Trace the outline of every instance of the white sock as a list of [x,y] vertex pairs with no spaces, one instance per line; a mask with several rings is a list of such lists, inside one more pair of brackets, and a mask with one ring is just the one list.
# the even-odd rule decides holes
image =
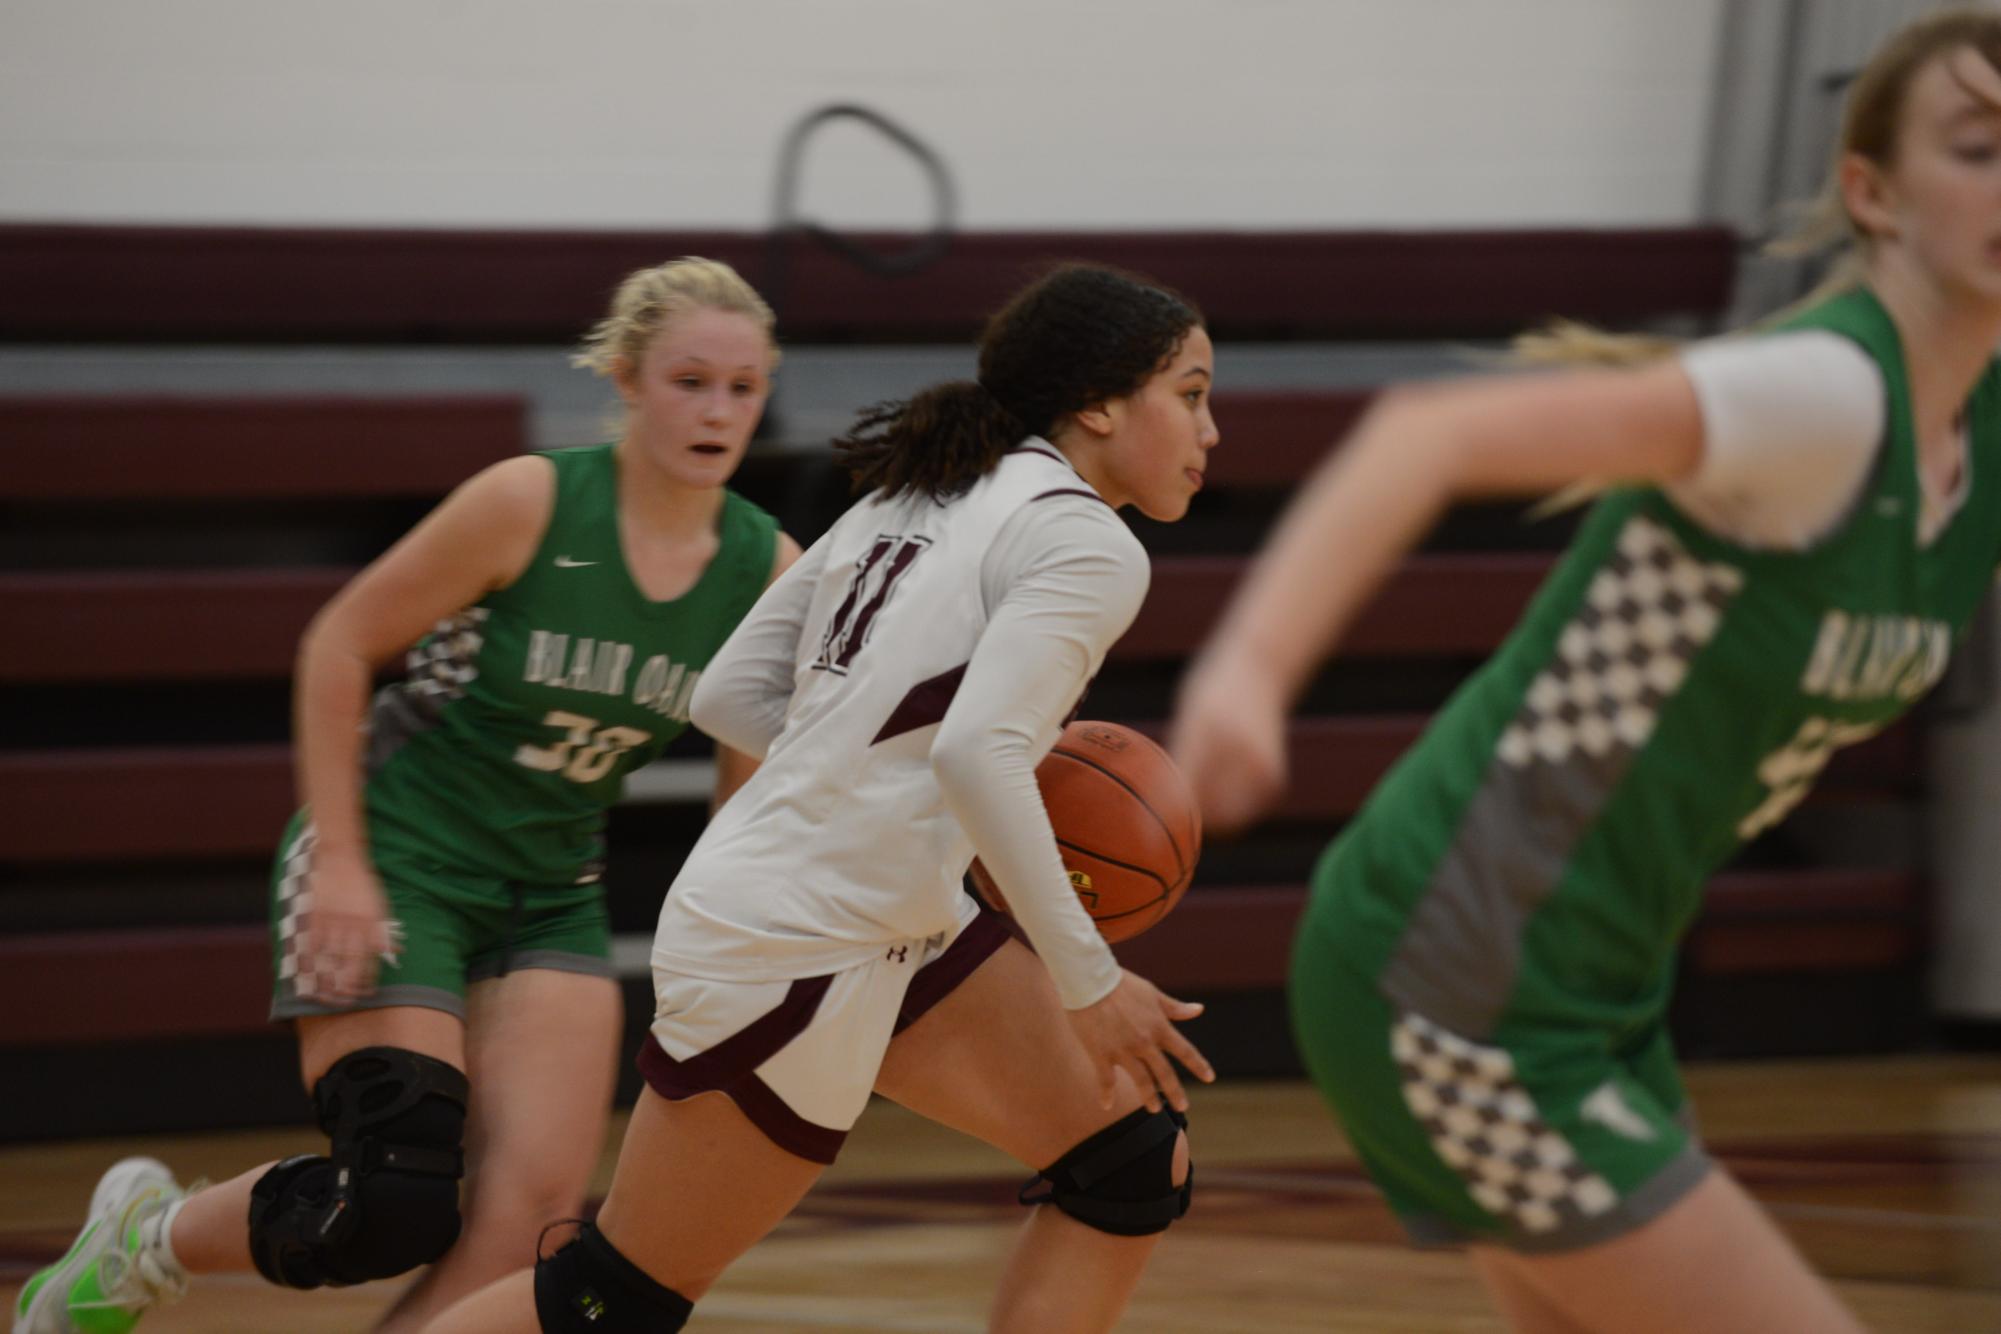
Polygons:
[[142,1266],[154,1287],[165,1287],[172,1296],[185,1289],[189,1275],[174,1252],[171,1239],[173,1223],[187,1201],[187,1196],[181,1196],[143,1219],[139,1226],[141,1254],[145,1262]]

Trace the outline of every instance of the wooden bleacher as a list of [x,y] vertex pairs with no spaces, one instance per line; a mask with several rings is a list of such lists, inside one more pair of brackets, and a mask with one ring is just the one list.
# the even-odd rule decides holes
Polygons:
[[[98,690],[143,701],[161,693],[257,688],[262,721],[221,740],[122,735],[0,744],[0,895],[73,894],[60,927],[0,933],[0,1051],[264,1032],[269,967],[261,908],[265,865],[294,802],[281,701],[300,630],[353,563],[29,567],[0,571],[0,682],[24,706]],[[1160,274],[1195,293],[1224,337],[1470,336],[1506,331],[1559,310],[1618,321],[1714,318],[1728,294],[1730,238],[1709,230],[1603,236],[967,238],[924,284],[859,277],[802,263],[786,328],[827,339],[963,338],[990,297],[1038,253],[1090,254]],[[624,269],[668,253],[732,253],[726,238],[393,236],[367,248],[345,232],[252,235],[150,229],[0,228],[0,338],[566,340],[594,316],[602,290]],[[177,506],[202,525],[278,503],[434,498],[485,464],[528,446],[524,403],[511,397],[0,397],[0,502],[17,512],[111,524],[142,503],[153,522],[172,523]],[[1717,879],[1690,944],[1687,967],[1697,976],[1914,975],[1923,957],[1924,886],[1917,868],[1817,864],[1810,855],[1756,860]],[[1346,659],[1445,678],[1463,674],[1501,639],[1549,566],[1560,524],[1504,548],[1440,543],[1411,560],[1355,628]],[[1271,992],[1282,984],[1291,925],[1305,895],[1303,861],[1290,850],[1252,857],[1221,849],[1176,914],[1121,950],[1131,964],[1171,989],[1201,995]],[[1227,516],[1214,532],[1255,532],[1366,404],[1366,392],[1240,392],[1218,398],[1227,446],[1216,454],[1197,516]],[[1241,574],[1247,543],[1226,552],[1178,546],[1177,529],[1146,528],[1157,553],[1152,593],[1093,697],[1094,712],[1160,730],[1164,681],[1200,642]],[[1355,697],[1293,726],[1294,790],[1263,837],[1317,846],[1361,800],[1424,724],[1410,706]],[[86,900],[102,882],[141,884],[163,868],[212,867],[236,884],[244,911],[235,920],[179,921],[170,902],[141,922],[97,917]],[[1919,789],[1919,735],[1914,725],[1841,753],[1814,801],[1908,808]],[[612,891],[631,921],[650,921],[655,896],[688,841],[691,814],[660,835],[633,836],[638,814],[615,816]],[[755,456],[745,478],[754,497],[776,507],[809,453]],[[295,277],[282,303],[265,290],[281,272]],[[817,532],[813,518],[782,514],[798,536]],[[740,237],[736,258],[751,274],[759,259]],[[503,267],[526,277],[512,291],[495,281]],[[1281,869],[1261,879],[1241,874],[1249,863]]]

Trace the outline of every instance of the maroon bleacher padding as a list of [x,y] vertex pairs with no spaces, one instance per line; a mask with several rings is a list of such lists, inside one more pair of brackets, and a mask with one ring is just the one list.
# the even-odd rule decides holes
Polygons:
[[1783,972],[1835,973],[1894,969],[1911,964],[1923,956],[1926,946],[1923,914],[1914,905],[1855,920],[1822,917],[1817,913],[1778,918],[1733,921],[1725,925],[1702,925],[1688,942],[1685,958],[1691,971],[1708,975]]
[[[1385,715],[1377,716],[1311,716],[1292,719],[1288,733],[1288,789],[1270,819],[1334,821],[1352,816],[1390,767],[1418,739],[1429,719],[1424,715]],[[1906,718],[1865,742],[1836,751],[1807,800],[1818,803],[1870,798],[1906,790],[1917,781],[1921,766],[1914,723]],[[1131,725],[1164,744],[1167,730],[1163,722],[1138,722]]]
[[[1290,785],[1273,818],[1332,821],[1353,815],[1390,767],[1417,740],[1429,720],[1424,715],[1374,717],[1309,717],[1294,719],[1289,732]],[[1808,799],[1817,803],[1834,802],[1904,790],[1916,782],[1920,769],[1913,725],[1907,720],[1862,743],[1835,752]]]
[[1283,985],[1287,971],[1293,928],[1306,902],[1306,890],[1299,886],[1214,886],[1197,883],[1167,917],[1148,931],[1113,947],[1121,964],[1170,992],[1256,990]]
[[63,862],[271,855],[295,804],[290,746],[276,744],[0,752],[0,860]]
[[[781,337],[795,342],[965,338],[1029,272],[1054,258],[1092,259],[1133,267],[1190,293],[1224,337],[1464,337],[1508,333],[1558,314],[1618,325],[1671,316],[1717,317],[1729,302],[1738,243],[1727,227],[1451,231],[971,233],[955,237],[940,262],[912,276],[876,276],[810,242],[792,245],[788,286],[778,294]],[[0,226],[0,339],[570,341],[598,317],[617,280],[632,269],[691,252],[726,260],[756,283],[765,280],[766,240],[762,233],[211,228],[17,224]],[[878,251],[907,246],[909,235],[875,234],[855,238]]]
[[[1379,718],[1295,718],[1289,737],[1289,761],[1294,768],[1289,791],[1275,815],[1296,820],[1340,820],[1354,815],[1387,771],[1419,737],[1430,718],[1414,715]],[[1836,751],[1806,799],[1819,804],[1904,792],[1916,784],[1921,772],[1916,723],[1906,718],[1869,739]]]
[[269,930],[260,924],[135,930],[76,931],[0,937],[0,1046],[11,1046],[216,1035],[259,1031],[268,1027],[271,975]]
[[13,631],[0,639],[0,682],[43,682],[272,679],[290,676],[300,635],[314,614],[355,571],[344,566],[279,569],[96,571],[0,574],[0,621]]
[[523,451],[527,443],[524,399],[510,395],[197,397],[101,395],[0,396],[0,500],[227,500],[441,495],[483,467]]
[[[1485,653],[1496,647],[1511,629],[1554,563],[1548,555],[1486,554],[1420,555],[1407,560],[1359,616],[1339,646],[1342,656],[1368,656]],[[1240,555],[1157,558],[1148,595],[1131,627],[1108,655],[1114,661],[1160,661],[1185,659],[1205,641],[1250,561]]]
[[[0,1046],[241,1033],[264,1029],[270,974],[268,929],[260,925],[24,934],[0,940]],[[1804,870],[1726,873],[1713,879],[1688,946],[1688,964],[1697,973],[1818,972],[1910,966],[1922,953],[1916,925],[1923,883],[1908,871]],[[1122,963],[1173,993],[1264,990],[1285,983],[1292,930],[1308,894],[1302,886],[1224,886],[1199,884],[1167,919],[1147,933],[1115,947]]]
[[[0,857],[0,861],[61,862],[269,855],[293,806],[290,748],[282,745],[224,746],[0,752]],[[1353,814],[1385,771],[1422,732],[1424,716],[1304,717],[1291,724],[1289,754],[1292,781],[1274,819],[1334,822]],[[1908,721],[1860,745],[1837,752],[1810,798],[1817,803],[1874,798],[1908,788],[1918,773],[1917,746]],[[1165,725],[1154,721],[1139,728],[1159,738]]]
[[[290,675],[299,635],[317,609],[355,572],[347,567],[0,573],[0,622],[11,629],[0,641],[0,682],[272,679]],[[1342,646],[1347,655],[1479,654],[1491,650],[1506,634],[1551,564],[1545,555],[1423,555],[1408,561],[1359,619]],[[1208,633],[1246,564],[1243,557],[1163,557],[1155,562],[1150,594],[1129,632],[1111,651],[1114,661],[1179,660],[1197,648]]]
[[1728,877],[1730,893],[1720,898],[1713,892],[1686,944],[1686,964],[1694,971],[1711,974],[1758,972],[1837,972],[1901,967],[1922,958],[1927,947],[1922,881],[1915,871],[1827,869],[1808,872],[1741,872]]
[[[1923,881],[1909,870],[1814,870],[1775,872],[1725,872],[1711,881],[1689,943],[1689,963],[1700,973],[1819,972],[1907,966],[1921,957],[1924,943],[1917,927]],[[1115,947],[1122,964],[1170,991],[1253,991],[1285,984],[1293,929],[1308,897],[1304,887],[1227,887],[1198,884],[1175,910],[1153,929]]]
[[[1223,391],[1218,392],[1211,407],[1222,439],[1209,456],[1205,486],[1282,487],[1298,485],[1357,420],[1374,395],[1370,390],[1294,391]],[[1228,352],[1225,348],[1218,374],[1228,383]]]

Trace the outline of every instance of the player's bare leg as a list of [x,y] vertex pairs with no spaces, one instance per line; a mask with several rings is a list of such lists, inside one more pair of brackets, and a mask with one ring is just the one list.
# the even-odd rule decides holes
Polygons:
[[1698,1329],[1708,1334],[1764,1334],[1781,1329],[1793,1334],[1862,1334],[1862,1327],[1755,1203],[1722,1170],[1716,1170],[1667,1212],[1629,1234],[1574,1252],[1528,1255],[1483,1247],[1479,1256],[1483,1275],[1499,1270],[1530,1288],[1587,1334],[1665,1334]]
[[1508,1266],[1506,1254],[1492,1247],[1478,1246],[1470,1249],[1470,1257],[1487,1291],[1514,1334],[1594,1334],[1591,1330],[1572,1319],[1524,1277]]
[[[191,1275],[253,1270],[248,1223],[253,1190],[274,1164],[264,1163],[224,1182],[184,1195],[164,1165],[143,1158],[117,1163],[99,1185],[83,1235],[60,1262],[29,1280],[16,1313],[16,1328],[28,1334],[73,1329],[79,1318],[104,1331],[129,1329],[151,1305],[184,1295]],[[341,1057],[367,1046],[396,1046],[464,1067],[462,1028],[456,1016],[420,1007],[390,1007],[298,1021],[302,1081],[308,1089]]]
[[[878,1077],[876,1091],[925,1116],[994,1145],[1036,1170],[1055,1162],[1074,1146],[1143,1105],[1140,1093],[1121,1073],[1115,1104],[1101,1106],[1093,1067],[1071,1030],[1046,970],[1024,946],[1010,940],[928,1013],[892,1041]],[[1016,1242],[990,1313],[991,1329],[1049,1334],[1110,1330],[1124,1310],[1161,1235],[1117,1236],[1093,1228],[1048,1205],[1035,1207]],[[1174,1145],[1173,1184],[1185,1182],[1189,1160],[1185,1135]]]
[[410,1334],[460,1298],[533,1261],[536,1239],[548,1223],[579,1216],[598,1156],[615,1082],[622,1004],[615,980],[537,967],[473,984],[467,996],[466,1057],[473,1094],[467,1122],[465,1179],[462,1202],[464,1231],[451,1250],[407,1291],[377,1328],[388,1334]]
[[[393,1006],[297,1020],[302,1084],[310,1090],[334,1063],[354,1051],[373,1046],[388,1046],[413,1051],[464,1069],[465,1058],[464,1026],[456,1016],[429,1007]],[[170,1238],[175,1254],[190,1273],[241,1272],[253,1270],[247,1227],[252,1189],[273,1164],[263,1163],[227,1181],[193,1192],[175,1220]]]
[[[694,1302],[705,1294],[725,1269],[788,1215],[825,1169],[776,1146],[725,1094],[712,1091],[674,1103],[643,1087],[621,1150],[614,1181],[596,1221],[598,1229],[620,1254],[659,1284]],[[532,1272],[517,1273],[455,1305],[426,1327],[427,1334],[539,1334]],[[552,1235],[551,1248],[568,1239]]]

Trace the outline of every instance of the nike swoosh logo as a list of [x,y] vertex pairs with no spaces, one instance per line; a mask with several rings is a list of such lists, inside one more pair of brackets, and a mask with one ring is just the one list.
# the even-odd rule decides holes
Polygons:
[[599,563],[595,561],[584,561],[576,560],[565,555],[559,555],[554,562],[555,566],[559,568],[576,568],[593,566]]
[[1625,1101],[1617,1085],[1609,1081],[1597,1089],[1580,1105],[1579,1114],[1585,1119],[1593,1121],[1630,1140],[1648,1141],[1657,1137],[1656,1128]]

